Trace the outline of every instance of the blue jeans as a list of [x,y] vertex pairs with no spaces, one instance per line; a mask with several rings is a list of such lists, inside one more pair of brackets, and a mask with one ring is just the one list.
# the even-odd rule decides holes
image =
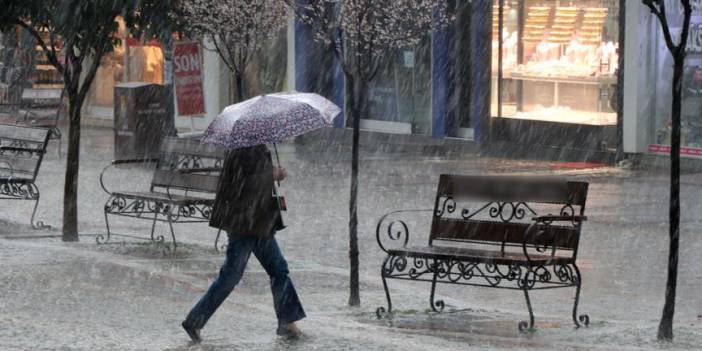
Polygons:
[[217,309],[230,294],[241,279],[250,256],[252,252],[259,261],[269,276],[275,311],[279,323],[290,323],[300,320],[306,316],[290,277],[287,263],[280,249],[274,236],[263,238],[252,236],[241,236],[229,234],[229,243],[226,254],[226,259],[217,278],[205,294],[189,313],[186,320],[193,328],[202,329],[207,322]]

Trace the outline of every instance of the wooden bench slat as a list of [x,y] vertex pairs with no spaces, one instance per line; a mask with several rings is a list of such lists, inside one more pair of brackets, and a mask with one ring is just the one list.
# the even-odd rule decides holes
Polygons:
[[2,124],[0,127],[0,139],[15,140],[23,140],[38,143],[44,144],[48,139],[50,131],[49,129],[39,128],[30,128],[26,127]]
[[442,196],[451,196],[457,199],[464,198],[468,199],[505,202],[526,202],[567,204],[584,206],[588,187],[588,183],[584,182],[565,181],[560,179],[514,176],[473,176],[449,175],[443,174],[440,178],[437,195]]
[[[499,243],[503,242],[521,245],[524,239],[525,231],[531,224],[515,222],[506,223],[494,221],[488,221],[453,219],[435,218],[431,230],[430,240],[483,241],[493,243]],[[562,226],[550,225],[548,226],[539,226],[544,232],[539,235],[531,235],[529,242],[529,246],[540,245],[554,245],[560,248],[572,249],[576,247],[578,242],[578,234],[574,227],[568,227]]]
[[[513,263],[525,264],[529,262],[524,254],[519,252],[504,252],[493,250],[487,250],[453,247],[431,246],[426,246],[395,249],[388,250],[389,254],[411,257],[446,259],[456,259],[456,258],[470,262],[477,262],[509,265]],[[530,253],[529,256],[530,261],[535,264],[542,264],[569,263],[574,261],[569,257],[553,256]]]
[[159,187],[166,187],[188,189],[195,191],[212,192],[216,192],[219,179],[219,175],[207,175],[201,174],[181,173],[176,170],[160,170],[156,169],[154,173],[152,182],[152,186]]
[[168,154],[187,154],[210,158],[223,158],[225,151],[221,148],[201,143],[200,140],[168,137],[164,139],[161,149],[161,153]]
[[30,158],[14,156],[10,154],[0,154],[0,169],[4,171],[9,171],[11,170],[15,173],[24,173],[32,175],[36,172],[39,166],[40,162],[39,158]]

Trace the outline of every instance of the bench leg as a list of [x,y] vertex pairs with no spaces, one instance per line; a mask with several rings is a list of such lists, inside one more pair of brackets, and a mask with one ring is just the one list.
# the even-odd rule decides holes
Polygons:
[[438,260],[434,260],[433,269],[433,276],[430,295],[430,303],[431,309],[435,312],[442,312],[445,306],[444,300],[439,300],[435,301],[435,293],[437,280],[439,269],[439,265],[437,261]]
[[382,264],[381,269],[381,277],[388,305],[387,310],[383,307],[378,307],[376,310],[376,316],[380,319],[385,313],[392,314],[392,303],[390,295],[386,278],[386,273],[391,271],[391,269],[386,267],[388,263],[392,264],[392,260],[393,256],[388,255]]
[[60,130],[59,127],[55,127],[52,131],[54,134],[58,143],[57,151],[57,155],[60,159],[62,155],[62,135]]
[[32,215],[30,221],[31,227],[36,230],[52,229],[51,228],[51,226],[44,224],[43,221],[35,221],[36,214],[37,212],[40,199],[40,193],[36,185],[32,185],[33,190],[36,194],[35,204],[33,210]]
[[156,241],[155,237],[154,236],[156,224],[158,216],[158,210],[155,210],[154,213],[154,217],[152,223],[151,231],[150,233],[150,237],[152,241]]
[[[171,208],[170,205],[166,205],[162,203],[156,202],[153,205],[154,216],[151,229],[150,236],[151,241],[157,244],[165,244],[165,237],[162,235],[155,235],[155,229],[159,213],[163,214],[168,220],[170,226],[171,218],[170,212]],[[172,225],[171,230],[172,232]]]
[[529,315],[529,322],[524,321],[520,321],[518,325],[519,331],[522,332],[533,331],[534,327],[534,316],[532,307],[529,295],[529,282],[528,278],[532,271],[528,268],[527,272],[522,280],[522,289],[524,293],[528,309]]
[[172,216],[169,211],[168,216],[168,221],[170,232],[172,238],[173,246],[173,252],[175,253],[177,249],[177,245],[173,227],[172,222]]
[[586,314],[578,315],[577,309],[579,302],[581,287],[581,275],[579,269],[577,265],[573,264],[574,272],[575,270],[575,275],[573,279],[576,286],[576,291],[573,309],[572,314],[573,321],[576,327],[579,328],[584,325],[585,326],[589,326],[589,316]]
[[104,215],[107,233],[107,235],[105,236],[101,235],[103,234],[98,234],[96,237],[96,242],[99,244],[104,244],[110,241],[111,235],[108,216],[107,206],[106,204],[104,211]]

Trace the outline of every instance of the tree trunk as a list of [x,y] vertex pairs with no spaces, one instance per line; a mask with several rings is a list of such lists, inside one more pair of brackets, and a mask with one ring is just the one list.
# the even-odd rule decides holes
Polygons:
[[349,247],[350,269],[350,287],[349,306],[360,306],[359,269],[359,256],[357,227],[358,223],[357,210],[358,186],[359,160],[359,148],[360,126],[361,113],[365,104],[366,84],[359,78],[346,76],[352,88],[352,92],[349,103],[353,127],[352,146],[351,185],[349,208],[350,212],[349,229]]
[[64,189],[63,220],[62,237],[63,241],[78,241],[77,201],[78,185],[80,141],[80,132],[81,109],[83,102],[76,92],[71,93],[69,88],[69,129],[67,158]]
[[671,179],[670,192],[669,227],[669,235],[670,239],[669,248],[668,272],[664,308],[659,326],[658,335],[658,340],[673,340],[673,321],[674,315],[678,267],[679,247],[680,199],[680,159],[681,137],[681,106],[682,102],[681,89],[684,64],[684,49],[682,53],[674,53],[674,67],[672,95],[672,121],[671,144],[671,164],[670,175]]
[[235,103],[239,102],[244,101],[245,97],[244,90],[244,78],[243,73],[235,73],[236,95],[236,99]]
[[68,50],[66,61],[66,71],[64,71],[64,81],[69,99],[69,123],[68,146],[64,190],[63,219],[62,237],[63,241],[78,241],[78,211],[77,202],[79,179],[79,167],[81,124],[81,110],[100,63],[102,56],[104,52],[100,51],[93,57],[89,68],[84,77],[82,76],[83,68],[82,60],[74,56],[74,51]]

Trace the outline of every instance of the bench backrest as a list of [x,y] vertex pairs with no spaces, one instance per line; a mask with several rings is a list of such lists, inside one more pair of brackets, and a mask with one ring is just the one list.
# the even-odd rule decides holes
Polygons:
[[57,123],[63,109],[63,105],[64,89],[31,89],[27,88],[22,90],[21,100],[22,108],[26,110],[24,117],[27,118],[40,118],[52,120]]
[[[443,241],[496,245],[504,250],[505,246],[522,246],[526,229],[533,223],[532,218],[541,215],[584,215],[588,183],[568,181],[562,179],[508,176],[471,176],[441,175],[436,196],[430,239],[430,245],[438,240]],[[551,247],[559,249],[577,251],[581,223],[553,223],[553,225],[538,227],[541,231],[529,241],[527,247]]]
[[198,192],[211,193],[216,192],[219,179],[219,172],[207,172],[185,173],[178,171],[184,169],[221,167],[225,150],[213,146],[200,143],[198,139],[191,139],[168,137],[163,140],[158,163],[152,179],[151,190],[167,188]]
[[0,150],[0,176],[5,177],[12,176],[12,177],[31,181],[35,181],[45,151],[47,142],[50,134],[50,130],[45,128],[39,128],[23,127],[11,125],[0,124],[0,147],[8,147],[29,149],[33,151]]

